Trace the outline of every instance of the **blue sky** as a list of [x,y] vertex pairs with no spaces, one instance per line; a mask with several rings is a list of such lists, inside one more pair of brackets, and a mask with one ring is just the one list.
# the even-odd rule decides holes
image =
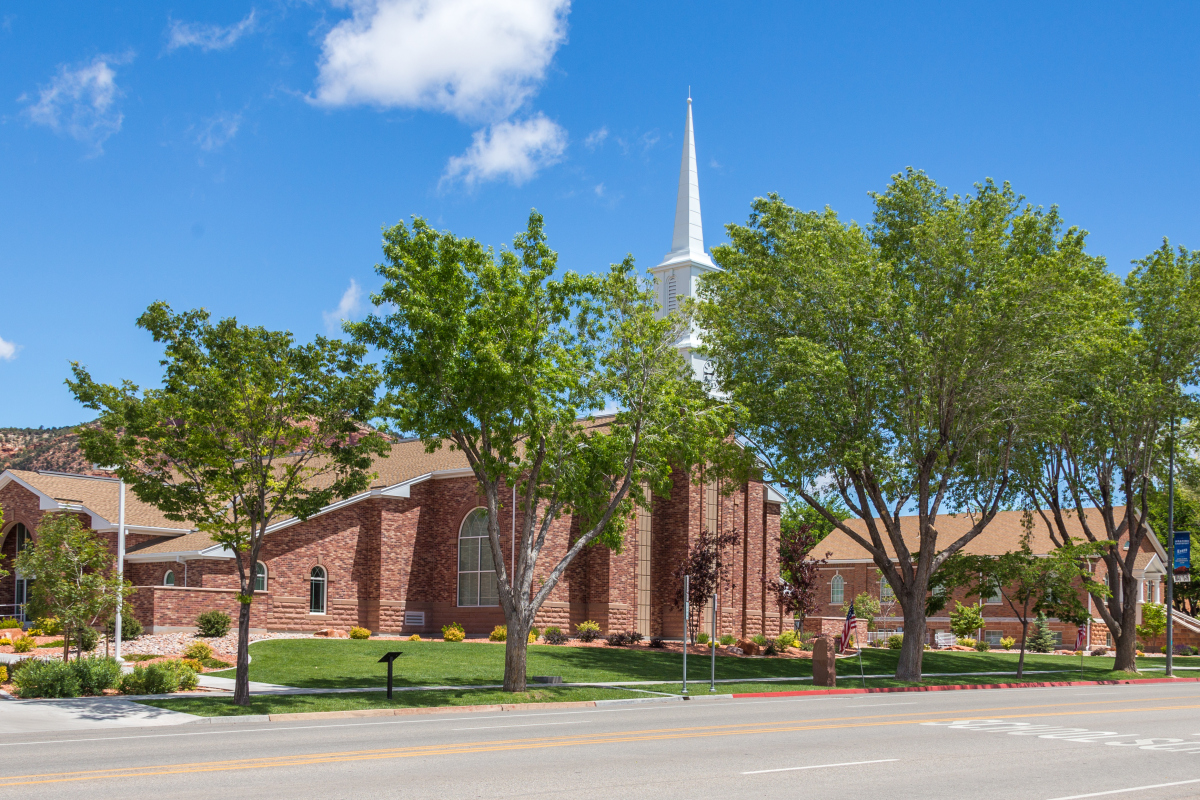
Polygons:
[[1009,181],[1035,204],[1058,204],[1067,223],[1091,230],[1090,247],[1121,274],[1165,237],[1199,249],[1200,6],[1193,4],[971,4],[660,3],[539,0],[445,0],[430,8],[411,0],[343,0],[339,2],[75,3],[3,1],[0,13],[0,426],[66,425],[89,418],[62,386],[72,360],[83,361],[101,381],[155,382],[158,351],[133,321],[155,299],[294,332],[301,340],[335,329],[339,315],[361,316],[376,279],[381,227],[420,214],[445,229],[498,245],[508,242],[536,206],[565,268],[592,271],[631,253],[648,269],[669,250],[687,90],[693,95],[706,245],[722,241],[724,224],[745,219],[752,198],[775,191],[802,209],[831,206],[848,219],[869,219],[870,193],[910,164],[960,193],[985,177]]

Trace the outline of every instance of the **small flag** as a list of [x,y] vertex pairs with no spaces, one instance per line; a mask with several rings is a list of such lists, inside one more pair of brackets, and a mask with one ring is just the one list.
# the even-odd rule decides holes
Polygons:
[[856,625],[856,617],[853,603],[851,603],[846,618],[842,638],[842,652],[844,653],[849,647],[850,636]]
[[1086,635],[1086,626],[1084,625],[1078,626],[1075,650],[1080,651],[1084,650]]

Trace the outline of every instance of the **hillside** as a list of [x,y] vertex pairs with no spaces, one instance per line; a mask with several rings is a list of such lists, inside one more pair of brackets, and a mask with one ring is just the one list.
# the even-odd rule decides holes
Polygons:
[[78,445],[78,437],[73,426],[56,428],[0,428],[0,469],[44,470],[97,475],[107,474],[92,467],[84,457]]

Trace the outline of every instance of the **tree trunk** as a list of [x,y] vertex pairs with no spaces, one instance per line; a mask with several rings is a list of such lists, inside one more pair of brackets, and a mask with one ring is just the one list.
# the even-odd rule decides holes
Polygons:
[[64,663],[69,662],[69,653],[70,643],[73,632],[72,628],[70,626],[64,625],[63,629],[64,635],[64,642],[63,659]]
[[248,706],[250,702],[248,671],[249,660],[248,647],[249,642],[250,610],[250,603],[239,603],[238,630],[238,643],[237,647],[234,704],[241,706]]
[[1115,637],[1115,657],[1114,670],[1136,673],[1136,623],[1137,589],[1136,580],[1132,578],[1126,580],[1122,576],[1123,588],[1121,604],[1120,634]]
[[919,599],[903,604],[904,620],[904,632],[895,679],[908,682],[919,682],[922,678],[922,666],[925,636],[927,625],[923,604]]
[[1027,628],[1028,624],[1027,617],[1022,620],[1022,633],[1017,675],[1018,679],[1023,678],[1023,668],[1026,649]]
[[505,657],[504,690],[508,692],[525,692],[527,681],[526,673],[529,626],[518,628],[510,624],[507,627],[507,635],[505,651]]

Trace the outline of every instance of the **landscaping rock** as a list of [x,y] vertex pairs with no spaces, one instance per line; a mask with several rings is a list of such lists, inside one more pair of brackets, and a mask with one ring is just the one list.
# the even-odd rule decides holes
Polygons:
[[323,629],[314,633],[314,635],[329,638],[349,638],[349,635],[347,631],[339,629]]
[[760,647],[753,641],[746,639],[739,639],[737,642],[737,647],[741,649],[745,655],[760,655]]
[[814,685],[826,687],[836,687],[836,659],[832,648],[827,637],[822,636],[815,639],[813,653],[813,667]]

